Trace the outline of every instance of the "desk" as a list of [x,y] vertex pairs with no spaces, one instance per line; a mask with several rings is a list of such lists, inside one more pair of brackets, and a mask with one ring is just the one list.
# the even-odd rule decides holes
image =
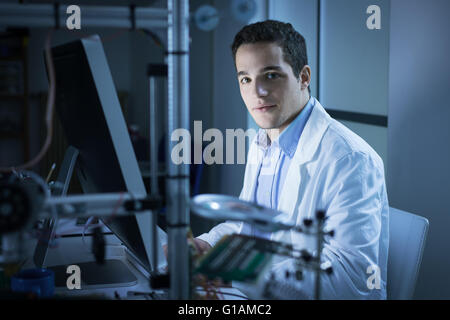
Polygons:
[[[124,263],[137,279],[137,284],[132,286],[128,286],[112,288],[83,288],[83,283],[80,290],[74,289],[70,290],[66,287],[55,287],[55,295],[69,297],[97,296],[99,298],[114,299],[116,291],[121,298],[126,298],[128,291],[132,291],[147,292],[151,291],[148,281],[144,275],[140,272],[130,263],[126,257],[125,248],[120,241],[115,235],[105,235],[106,249],[105,255],[106,259],[117,259]],[[84,242],[81,236],[65,237],[57,239],[56,246],[48,249],[45,265],[50,267],[57,265],[62,265],[66,266],[95,261],[93,254],[90,252],[92,236],[84,236]],[[33,268],[34,266],[32,259],[29,259],[24,266],[24,268]]]
[[[105,255],[106,259],[116,259],[122,261],[134,275],[137,279],[137,284],[130,286],[125,286],[110,288],[83,288],[83,283],[80,290],[74,289],[70,290],[66,287],[55,287],[55,296],[66,298],[71,298],[118,299],[146,300],[146,296],[140,295],[132,296],[128,296],[128,292],[149,292],[153,291],[150,286],[147,278],[128,260],[125,248],[117,237],[113,235],[105,235],[106,249]],[[76,265],[85,262],[91,262],[95,260],[93,255],[90,251],[92,238],[91,236],[84,236],[84,242],[81,236],[76,236],[72,237],[63,237],[58,239],[54,248],[49,248],[45,262],[45,266],[65,265],[63,266]],[[242,292],[234,288],[221,288],[220,291],[226,293],[222,296],[226,299],[240,300],[245,298],[237,296],[243,296]],[[24,268],[31,268],[35,267],[31,258],[24,264]],[[165,291],[155,291],[162,295]]]

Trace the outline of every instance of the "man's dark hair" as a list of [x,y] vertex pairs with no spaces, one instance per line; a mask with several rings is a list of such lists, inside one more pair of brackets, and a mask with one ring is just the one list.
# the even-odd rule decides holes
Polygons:
[[[300,73],[304,66],[308,64],[306,44],[303,36],[295,30],[291,24],[273,20],[266,20],[266,21],[254,23],[246,26],[237,33],[231,46],[234,62],[236,58],[236,53],[239,47],[244,44],[251,44],[261,42],[274,42],[282,48],[284,59],[291,67],[296,78],[299,79]],[[308,87],[309,93],[311,89]]]

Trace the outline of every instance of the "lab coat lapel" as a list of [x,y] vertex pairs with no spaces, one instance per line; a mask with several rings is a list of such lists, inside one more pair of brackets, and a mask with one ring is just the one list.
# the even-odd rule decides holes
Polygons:
[[290,165],[286,177],[282,190],[281,197],[279,203],[278,210],[287,214],[287,219],[295,224],[298,213],[294,212],[301,200],[301,192],[300,187],[304,189],[311,176],[311,173],[307,163],[312,159],[318,148],[324,134],[330,122],[330,117],[316,99],[315,105],[301,135],[297,148]]
[[244,179],[243,188],[240,198],[246,201],[254,201],[253,196],[255,192],[256,185],[259,168],[261,165],[263,157],[262,151],[258,148],[255,141],[250,145],[249,156],[247,162]]

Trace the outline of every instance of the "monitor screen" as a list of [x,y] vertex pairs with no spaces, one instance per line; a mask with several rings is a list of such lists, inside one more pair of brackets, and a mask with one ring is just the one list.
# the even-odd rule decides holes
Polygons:
[[[146,191],[120,105],[101,40],[98,35],[75,41],[52,48],[52,60],[54,64],[56,84],[55,111],[62,125],[68,144],[79,150],[79,154],[75,169],[84,193],[98,193],[127,192],[137,195],[145,195]],[[120,239],[139,261],[146,270],[150,271],[154,269],[150,262],[153,238],[151,232],[152,214],[148,212],[127,216],[102,219],[109,229]],[[166,241],[166,234],[157,226],[158,237],[158,268],[165,264],[166,260],[161,247],[161,243]]]

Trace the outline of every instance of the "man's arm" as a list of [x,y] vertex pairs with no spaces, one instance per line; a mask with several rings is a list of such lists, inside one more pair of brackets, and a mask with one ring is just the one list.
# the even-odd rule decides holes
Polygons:
[[[322,274],[321,279],[322,299],[386,299],[386,287],[388,236],[388,206],[383,169],[381,161],[377,162],[372,158],[362,153],[354,152],[323,168],[317,194],[321,194],[318,207],[325,209],[327,218],[325,225],[325,230],[335,230],[335,236],[325,241],[322,256],[322,262],[328,261],[332,262],[333,271],[332,275]],[[314,288],[314,273],[305,271],[305,279],[299,283],[299,287],[308,297],[313,298]],[[291,260],[286,260],[274,266],[273,271],[280,273],[293,268]],[[369,279],[374,273],[375,268],[379,268],[378,279]],[[372,271],[367,273],[369,266]]]
[[199,239],[207,243],[212,247],[224,236],[229,234],[238,233],[240,232],[241,228],[242,222],[229,221],[221,223],[213,228],[207,233],[205,233],[197,237],[196,239]]

